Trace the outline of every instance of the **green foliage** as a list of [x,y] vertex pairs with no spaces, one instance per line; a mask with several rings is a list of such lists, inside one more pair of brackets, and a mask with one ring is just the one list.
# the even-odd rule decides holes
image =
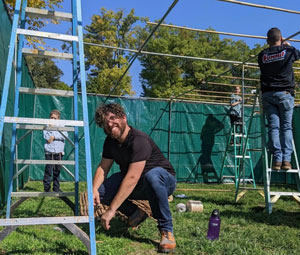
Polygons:
[[36,87],[43,88],[61,89],[66,90],[70,90],[70,87],[65,84],[64,82],[60,81],[60,79],[63,74],[63,72],[58,68],[53,60],[48,58],[40,58],[28,56],[26,58],[28,66],[30,71]]
[[[53,9],[56,5],[58,7],[62,6],[60,4],[65,0],[28,0],[27,3],[27,4],[29,7],[44,8],[49,8]],[[15,5],[16,0],[5,0],[5,1],[9,6],[14,7]]]
[[[45,8],[49,10],[54,10],[55,7],[61,8],[62,7],[61,3],[65,0],[28,0],[27,2],[27,6],[30,7],[38,8],[43,9]],[[26,20],[29,29],[39,30],[45,26],[46,26],[48,21],[39,19],[40,18],[27,17]],[[6,3],[8,7],[10,13],[12,16],[15,5],[16,0],[5,0]],[[43,41],[39,39],[40,40],[34,39],[36,40],[32,40],[32,43],[37,42],[42,42],[43,44]],[[50,21],[55,24],[59,23],[55,20]]]
[[[226,75],[241,76],[241,67],[230,64],[199,60],[147,55],[141,55],[139,58],[143,67],[142,71],[140,75],[144,92],[144,96],[157,97],[164,97],[177,96],[192,89],[199,88],[213,90],[219,90],[221,89],[211,85],[202,85],[203,80],[220,82],[225,81],[221,79],[211,78],[210,75],[217,75],[230,70]],[[180,29],[173,29],[161,27],[155,34],[146,46],[147,51],[186,56],[216,59],[242,61],[246,61],[253,53],[258,51],[258,47],[252,50],[247,45],[244,41],[234,41],[230,39],[220,39],[218,35],[207,33],[196,33],[191,31]],[[153,28],[153,26],[146,26],[146,32],[140,31],[139,37],[145,38]],[[252,69],[247,73],[254,73]]]
[[[298,105],[300,101],[300,71],[299,69],[294,71],[295,75],[296,86],[294,87],[296,87],[295,91],[296,93],[295,98],[295,102],[296,100]],[[300,63],[298,60],[294,65],[294,67],[300,68]]]
[[[127,73],[120,83],[116,84],[127,67],[131,55],[122,50],[114,50],[95,46],[87,45],[85,49],[86,60],[86,64],[89,71],[88,82],[88,91],[95,93],[109,93],[114,86],[117,85],[116,89],[114,90],[113,94],[118,95],[133,95],[130,76]],[[136,41],[135,37],[136,23],[142,19],[134,15],[134,9],[131,10],[129,14],[125,15],[124,10],[116,12],[102,8],[99,15],[94,15],[92,18],[91,24],[86,27],[87,32],[85,36],[85,42],[97,44],[104,44],[117,47],[128,48],[132,48]]]
[[[63,82],[59,80],[63,74],[63,73],[56,65],[52,59],[44,58],[36,58],[28,56],[27,55],[26,59],[33,78],[34,82],[37,87],[44,88],[49,88],[67,90],[71,89]],[[42,9],[54,10],[55,7],[62,8],[61,3],[65,0],[28,0],[27,6]],[[40,30],[47,25],[48,21],[44,19],[36,18],[28,16],[30,17],[26,17],[26,28],[32,30]],[[34,48],[38,48],[44,50],[45,41],[40,38],[30,37],[26,36],[26,44]],[[5,1],[9,8],[11,15],[13,12],[16,0],[5,0]],[[55,24],[59,23],[55,20],[50,21]],[[46,48],[51,49],[50,46]]]

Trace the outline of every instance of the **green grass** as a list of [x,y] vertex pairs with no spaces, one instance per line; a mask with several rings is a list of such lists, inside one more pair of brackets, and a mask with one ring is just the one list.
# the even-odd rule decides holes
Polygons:
[[[199,254],[224,254],[228,255],[247,254],[286,255],[300,254],[299,240],[300,236],[300,208],[298,204],[289,198],[280,198],[276,204],[271,215],[267,215],[264,210],[264,199],[255,191],[248,191],[238,204],[234,203],[234,185],[213,185],[180,183],[177,188],[208,189],[204,191],[176,191],[174,195],[183,193],[189,198],[185,199],[175,198],[170,204],[174,222],[174,232],[177,244],[176,254],[194,255]],[[56,230],[54,225],[27,226],[20,227],[0,243],[0,254],[32,254],[36,255],[47,254],[74,254],[79,255],[88,254],[84,245],[67,230],[60,231]],[[106,231],[96,222],[97,254],[110,255],[150,255],[157,254],[157,245],[159,241],[159,235],[154,221],[148,218],[137,231],[127,230],[125,224],[116,217],[112,222],[112,230]],[[58,198],[31,198],[23,203],[20,207],[16,209],[13,216],[18,217],[71,216],[73,212]],[[210,241],[206,239],[207,226],[211,211],[216,208],[220,209],[221,219],[221,226],[220,239],[216,241]],[[189,199],[202,201],[204,208],[202,213],[191,212],[179,213],[175,210],[176,204],[180,202],[186,203]],[[27,185],[26,190],[42,191],[42,182],[31,182]],[[74,188],[72,183],[62,183],[62,189],[69,192]],[[214,189],[220,189],[229,190],[229,192],[222,192],[210,191]],[[284,191],[284,186],[278,188]],[[81,191],[85,186],[81,185]],[[88,226],[83,226],[86,230]]]

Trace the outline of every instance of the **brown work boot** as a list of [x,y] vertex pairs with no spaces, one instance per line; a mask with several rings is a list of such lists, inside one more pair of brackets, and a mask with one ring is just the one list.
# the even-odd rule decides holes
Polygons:
[[128,217],[128,227],[133,229],[137,229],[139,226],[148,216],[144,211],[139,208],[132,214],[132,215]]
[[282,162],[273,162],[272,166],[272,170],[278,170],[276,171],[281,170]]
[[283,170],[288,170],[292,169],[291,163],[287,161],[283,161],[281,168]]
[[166,253],[171,253],[175,251],[176,244],[175,239],[172,233],[172,232],[167,231],[163,230],[162,232],[161,230],[161,240],[159,246],[159,252]]

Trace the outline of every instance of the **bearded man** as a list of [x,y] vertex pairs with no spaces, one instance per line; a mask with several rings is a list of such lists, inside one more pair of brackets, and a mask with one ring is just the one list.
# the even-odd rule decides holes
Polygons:
[[[161,239],[158,251],[168,253],[175,251],[176,243],[173,234],[173,226],[172,217],[168,202],[168,198],[174,191],[176,187],[176,181],[174,169],[170,163],[164,156],[158,147],[148,135],[128,125],[126,113],[120,104],[108,104],[102,105],[96,110],[95,117],[96,124],[103,129],[107,136],[104,143],[102,157],[95,174],[93,182],[93,193],[94,205],[104,204],[110,207],[101,217],[101,223],[107,231],[110,227],[110,221],[115,216],[117,209],[128,217],[128,223],[129,227],[136,227],[147,218],[147,214],[127,199],[142,200],[148,200],[151,208],[153,217],[157,220],[158,228],[161,235]],[[113,174],[107,179],[107,175],[115,161],[120,167],[120,172]]]

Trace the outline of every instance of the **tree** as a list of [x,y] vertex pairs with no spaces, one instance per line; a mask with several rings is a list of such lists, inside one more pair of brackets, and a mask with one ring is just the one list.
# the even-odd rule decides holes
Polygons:
[[[210,90],[217,90],[224,91],[224,88],[212,85],[208,85],[201,83],[205,81],[226,82],[221,78],[216,78],[215,76],[224,72],[230,70],[226,75],[241,76],[241,67],[223,63],[199,60],[148,55],[141,55],[139,59],[143,68],[140,75],[140,79],[143,87],[143,96],[154,97],[164,97],[177,96],[190,90],[198,88]],[[147,51],[157,52],[177,55],[192,56],[205,58],[231,60],[244,61],[248,59],[251,54],[260,49],[251,50],[247,44],[241,40],[235,41],[228,39],[221,40],[218,35],[209,33],[196,33],[191,31],[179,29],[171,29],[164,27],[160,27],[146,46]],[[139,37],[145,38],[153,28],[152,26],[147,26],[145,31],[139,30]],[[247,75],[257,75],[255,71],[249,69]],[[231,83],[237,83],[237,81],[232,80]],[[225,90],[230,90],[229,86]]]
[[[65,0],[28,0],[27,2],[27,6],[42,9],[54,10],[55,7],[61,8],[62,7],[61,3]],[[48,22],[47,20],[36,17],[27,16],[26,19],[26,23],[27,29],[34,30],[39,30],[46,26]],[[31,37],[26,36],[26,44],[33,47],[34,48],[38,48],[42,50],[44,50],[45,41],[41,38]],[[14,9],[16,0],[5,0],[6,3],[10,14],[12,17]],[[55,20],[51,20],[51,23],[55,24],[59,24],[59,21]]]
[[[27,1],[27,5],[28,7],[43,8],[47,8],[53,10],[55,6],[56,7],[61,7],[61,3],[65,0],[29,0]],[[10,11],[13,11],[16,1],[17,0],[5,0],[6,3],[9,8]]]
[[[123,50],[114,50],[97,46],[87,45],[85,49],[86,61],[87,68],[89,71],[87,83],[87,88],[88,92],[109,94],[114,87],[113,95],[133,95],[131,82],[131,78],[128,73],[124,77],[118,85],[117,83],[127,67],[132,53],[128,53]],[[117,47],[126,48],[132,48],[136,42],[135,34],[137,27],[135,23],[144,19],[142,19],[134,15],[134,9],[132,9],[128,15],[125,15],[124,10],[116,12],[102,8],[100,15],[94,15],[90,25],[86,26],[85,42],[96,44],[104,44]]]
[[[70,86],[59,80],[64,73],[58,68],[53,60],[48,58],[38,58],[27,56],[26,58],[28,66],[35,84],[37,87],[59,89],[70,90]],[[33,7],[42,9],[45,8],[49,10],[54,10],[55,7],[61,8],[61,3],[65,0],[28,0],[27,5],[29,7]],[[39,30],[47,25],[47,21],[42,19],[30,17],[26,17],[26,28],[33,30]],[[45,41],[39,38],[30,37],[26,37],[26,44],[34,48],[39,48],[44,50]],[[16,0],[5,0],[5,1],[9,8],[10,13],[12,16]],[[51,23],[58,23],[55,19]]]
[[32,76],[35,86],[41,88],[48,88],[57,89],[70,90],[70,87],[65,84],[64,82],[60,81],[60,79],[63,74],[63,72],[58,68],[53,60],[48,58],[39,58],[28,56],[26,58],[28,66]]

